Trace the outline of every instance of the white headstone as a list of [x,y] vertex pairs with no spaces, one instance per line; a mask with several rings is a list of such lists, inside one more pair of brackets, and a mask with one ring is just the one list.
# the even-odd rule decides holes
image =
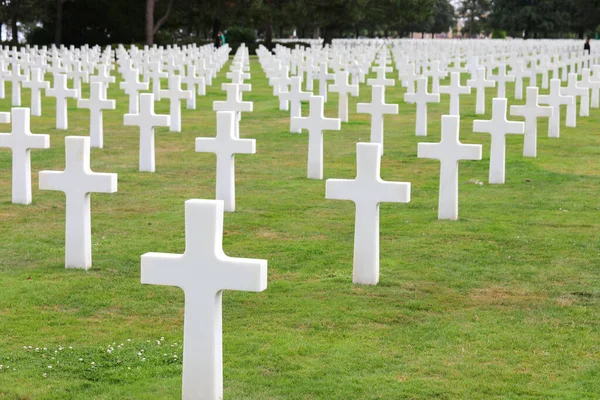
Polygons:
[[398,114],[398,104],[389,104],[385,103],[385,86],[373,85],[372,88],[372,99],[371,103],[357,103],[357,113],[365,113],[371,115],[371,128],[370,139],[371,143],[381,143],[383,152],[384,138],[384,115]]
[[185,293],[185,303],[183,353],[183,399],[198,399],[215,400],[223,398],[222,324],[222,290],[235,290],[261,292],[267,288],[267,260],[233,258],[225,255],[222,246],[223,224],[223,202],[213,200],[187,200],[185,204],[185,222],[186,246],[184,254],[147,253],[141,256],[141,283],[181,287]]
[[526,104],[521,106],[511,105],[510,110],[510,114],[513,116],[521,116],[525,118],[525,131],[523,156],[528,157],[537,157],[537,119],[541,117],[552,117],[553,112],[553,108],[549,106],[540,106],[538,103],[538,87],[528,87],[526,91]]
[[381,145],[377,143],[357,143],[357,175],[355,179],[348,180],[342,179],[327,179],[326,184],[326,199],[348,200],[353,201],[356,206],[354,248],[353,283],[376,285],[379,280],[379,203],[384,202],[397,202],[406,203],[410,201],[410,183],[398,182],[385,182],[380,177]]
[[90,110],[90,146],[93,148],[103,148],[103,110],[113,110],[116,108],[116,104],[115,100],[107,100],[104,96],[104,90],[100,82],[90,83],[90,99],[78,99],[78,108],[85,108]]
[[462,86],[460,82],[460,72],[451,72],[451,82],[449,86],[440,86],[439,90],[440,94],[450,94],[450,115],[460,115],[460,100],[459,96],[462,94],[471,94],[471,88],[466,86]]
[[507,99],[501,99],[495,98],[492,104],[492,120],[477,120],[473,121],[473,132],[490,133],[491,137],[489,180],[489,184],[503,184],[505,181],[505,166],[506,134],[524,134],[524,122],[509,121],[506,119],[507,105]]
[[90,168],[90,152],[89,137],[65,137],[66,167],[64,171],[40,171],[39,176],[39,190],[52,190],[63,191],[66,195],[66,227],[65,264],[66,268],[90,269],[92,263],[91,248],[91,226],[90,193],[113,193],[117,191],[117,174],[109,173],[93,173]]
[[426,77],[417,78],[417,91],[414,93],[404,93],[404,101],[408,103],[412,103],[416,104],[416,136],[427,136],[427,103],[440,103],[440,97],[439,93],[427,93],[428,82]]
[[458,220],[458,162],[461,160],[481,160],[482,156],[482,145],[462,144],[459,139],[459,130],[460,116],[443,115],[442,118],[442,131],[440,143],[418,143],[418,158],[428,158],[440,160],[440,183],[438,209],[438,219],[443,220]]
[[341,130],[341,121],[337,118],[326,118],[324,115],[324,100],[322,96],[312,96],[309,100],[309,115],[306,117],[295,117],[291,118],[291,128],[295,130],[307,129],[309,138],[308,157],[308,168],[307,177],[310,179],[323,179],[323,130]]
[[196,94],[186,90],[181,90],[181,77],[177,75],[171,75],[168,79],[169,85],[167,90],[161,90],[160,92],[161,98],[166,98],[170,100],[170,131],[175,132],[181,132],[181,100],[187,99]]
[[41,89],[47,90],[49,87],[49,82],[45,81],[43,75],[43,71],[39,68],[31,68],[31,80],[23,82],[23,87],[30,89],[31,95],[31,115],[36,116],[42,116],[41,94]]
[[217,157],[216,178],[216,198],[224,202],[225,211],[235,212],[235,169],[234,154],[255,154],[255,139],[241,139],[235,136],[235,113],[228,111],[219,111],[217,114],[217,134],[215,138],[196,138],[196,152],[208,152],[215,153]]
[[150,172],[155,172],[155,142],[154,127],[166,127],[170,126],[170,115],[159,115],[154,113],[154,93],[142,93],[140,96],[140,113],[136,114],[126,114],[124,117],[124,125],[129,126],[140,126],[139,161],[139,171]]
[[12,152],[12,204],[30,204],[32,200],[31,181],[31,172],[30,149],[46,149],[50,147],[49,135],[45,134],[32,134],[30,128],[30,110],[27,108],[11,108],[11,114],[6,113],[2,113],[0,120],[1,123],[8,123],[12,118],[12,128],[10,133],[0,133],[0,148],[10,148]]
[[548,137],[556,138],[560,137],[560,105],[570,105],[575,103],[575,100],[573,96],[566,96],[561,94],[561,79],[552,79],[550,82],[550,93],[547,95],[541,95],[537,98],[540,104],[547,104],[553,108],[553,112],[548,125]]
[[335,83],[329,86],[329,91],[333,92],[337,92],[339,94],[338,107],[338,118],[343,122],[348,122],[348,94],[351,94],[353,96],[358,96],[359,92],[358,85],[352,85],[348,83],[348,72],[344,71],[339,71],[335,73]]
[[76,89],[67,89],[67,77],[63,74],[56,74],[54,77],[54,87],[46,90],[46,96],[52,97],[56,97],[56,129],[66,130],[68,127],[67,100],[69,98],[78,98],[79,95]]

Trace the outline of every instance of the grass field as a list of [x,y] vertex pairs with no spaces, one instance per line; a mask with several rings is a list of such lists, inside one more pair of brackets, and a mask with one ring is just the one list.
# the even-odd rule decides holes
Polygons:
[[[461,141],[483,144],[483,161],[460,162],[460,221],[437,221],[439,162],[415,158],[418,141],[440,141],[440,116],[448,111],[448,97],[429,107],[429,138],[414,136],[415,107],[402,102],[404,88],[387,89],[387,102],[400,104],[400,115],[386,117],[382,179],[412,183],[411,203],[381,205],[381,278],[378,287],[352,285],[354,203],[325,199],[325,181],[306,180],[307,134],[289,134],[289,113],[280,110],[256,59],[252,59],[252,91],[244,97],[254,102],[254,113],[243,114],[241,136],[257,139],[257,154],[236,156],[237,212],[224,215],[224,251],[231,256],[268,259],[270,287],[263,293],[225,292],[223,313],[225,399],[512,399],[596,399],[600,397],[600,225],[600,109],[591,109],[591,117],[579,118],[576,130],[563,125],[560,139],[547,139],[547,121],[539,123],[538,159],[522,158],[523,137],[512,134],[508,139],[506,185],[468,184],[474,178],[487,183],[490,135],[472,133],[476,95],[461,97]],[[138,129],[122,125],[129,101],[115,83],[107,96],[117,100],[117,111],[104,111],[105,149],[92,149],[92,170],[118,173],[119,189],[117,194],[92,194],[93,269],[86,271],[64,269],[64,193],[37,190],[37,172],[64,169],[64,136],[89,134],[89,113],[69,102],[69,131],[54,130],[54,98],[44,98],[42,118],[32,117],[32,132],[51,134],[51,150],[32,150],[33,205],[11,205],[11,156],[7,148],[0,151],[0,399],[181,399],[183,292],[176,288],[140,284],[140,255],[149,251],[182,253],[184,249],[184,201],[191,198],[214,199],[215,155],[194,152],[194,137],[215,135],[215,117],[211,102],[224,98],[222,70],[205,97],[198,98],[198,110],[183,110],[183,133],[169,133],[165,127],[156,130],[156,173],[138,173]],[[325,179],[355,177],[355,143],[369,139],[369,115],[355,114],[357,98],[350,98],[350,121],[338,132],[325,132]],[[337,96],[331,93],[325,115],[335,117]],[[7,83],[7,99],[0,100],[0,111],[10,109],[10,87]],[[359,101],[370,102],[370,88],[362,86]],[[490,119],[493,90],[488,90],[487,114],[480,119]],[[156,112],[168,113],[168,101],[157,103]],[[24,106],[29,105],[29,91],[23,90]]]

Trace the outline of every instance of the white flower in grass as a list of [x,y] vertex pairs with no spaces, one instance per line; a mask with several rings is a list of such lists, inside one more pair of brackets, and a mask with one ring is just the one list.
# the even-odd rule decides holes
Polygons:
[[82,360],[83,362],[83,358],[79,358],[80,363]]
[[92,361],[91,364],[93,366],[95,366],[95,362]]
[[41,375],[45,378],[48,376],[46,375],[48,374],[44,373]]
[[52,365],[48,365],[47,369],[48,367],[48,369],[52,369]]

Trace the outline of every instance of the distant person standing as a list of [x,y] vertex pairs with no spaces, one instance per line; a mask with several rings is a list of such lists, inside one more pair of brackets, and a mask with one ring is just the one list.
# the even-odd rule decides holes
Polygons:
[[217,38],[217,47],[221,48],[220,47],[226,44],[226,39],[224,33],[221,31],[219,31]]
[[587,51],[588,56],[591,52],[590,39],[590,37],[587,37],[587,38],[584,45],[584,54]]

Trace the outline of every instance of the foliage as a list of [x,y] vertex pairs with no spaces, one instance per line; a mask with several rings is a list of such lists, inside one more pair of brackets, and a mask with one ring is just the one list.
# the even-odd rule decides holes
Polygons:
[[504,30],[498,29],[494,29],[492,33],[492,38],[495,39],[505,39],[507,35],[507,32]]
[[254,31],[250,29],[246,28],[238,27],[233,27],[228,29],[227,29],[225,33],[226,41],[232,49],[232,53],[234,53],[243,42],[249,49],[249,51],[253,53],[257,47],[256,40],[256,36]]

